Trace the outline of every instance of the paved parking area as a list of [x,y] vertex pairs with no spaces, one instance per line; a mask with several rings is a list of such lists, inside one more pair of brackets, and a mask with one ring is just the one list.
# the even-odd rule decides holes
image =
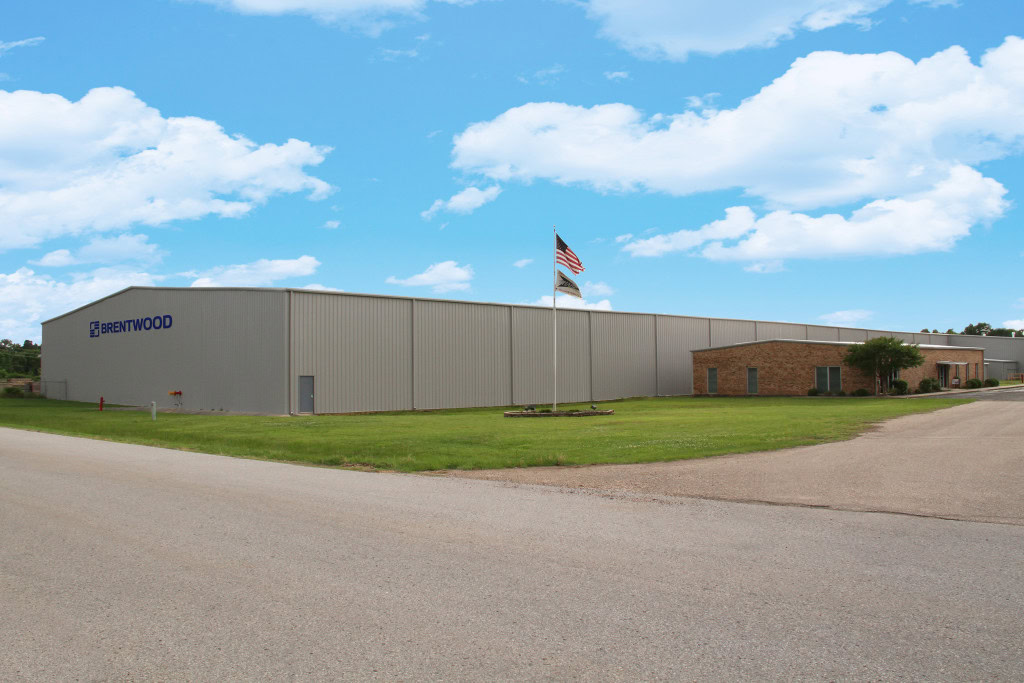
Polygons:
[[436,477],[341,471],[0,429],[0,680],[450,680],[454,681],[819,680],[1019,680],[1024,666],[1024,527],[679,498],[667,504],[623,496],[580,495],[561,489]]
[[612,492],[824,507],[847,510],[892,512],[944,518],[1024,525],[1024,390],[1007,390],[979,393],[980,401],[931,413],[897,418],[853,440],[785,450],[662,463],[498,470],[452,473],[454,476]]

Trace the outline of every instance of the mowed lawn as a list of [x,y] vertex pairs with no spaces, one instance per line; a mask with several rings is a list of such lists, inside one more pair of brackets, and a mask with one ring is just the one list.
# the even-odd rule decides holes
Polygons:
[[0,426],[19,428],[210,453],[329,466],[363,467],[403,471],[493,468],[663,461],[782,448],[851,438],[881,420],[953,406],[969,401],[949,399],[801,398],[655,398],[603,402],[599,407],[615,409],[615,415],[580,418],[505,418],[499,408],[329,416],[275,417],[160,413],[155,423],[145,411],[97,410],[95,404],[28,399],[0,399]]

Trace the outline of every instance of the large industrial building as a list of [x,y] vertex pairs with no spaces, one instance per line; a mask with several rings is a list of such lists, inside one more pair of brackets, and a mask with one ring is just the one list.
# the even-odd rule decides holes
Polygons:
[[[288,289],[131,287],[43,323],[42,376],[44,389],[50,397],[81,401],[105,401],[133,405],[180,406],[184,409],[272,414],[330,413],[516,405],[551,402],[551,309],[538,307]],[[558,402],[590,402],[624,397],[693,394],[694,386],[692,351],[754,341],[782,339],[856,342],[879,336],[897,336],[910,343],[983,348],[987,377],[1015,371],[1024,361],[1024,339],[916,333],[785,323],[619,312],[558,309]]]

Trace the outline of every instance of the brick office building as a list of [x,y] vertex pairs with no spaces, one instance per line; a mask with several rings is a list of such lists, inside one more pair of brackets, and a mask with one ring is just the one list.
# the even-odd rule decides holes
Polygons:
[[[693,367],[693,394],[698,395],[806,395],[809,389],[816,387],[822,393],[852,392],[862,388],[875,393],[875,380],[857,369],[844,365],[843,360],[849,347],[858,342],[841,342],[773,339],[722,346],[692,351]],[[925,377],[935,377],[945,389],[959,387],[968,379],[985,379],[983,348],[946,346],[920,344],[919,348],[926,361],[922,366],[901,371],[899,376],[913,388]]]

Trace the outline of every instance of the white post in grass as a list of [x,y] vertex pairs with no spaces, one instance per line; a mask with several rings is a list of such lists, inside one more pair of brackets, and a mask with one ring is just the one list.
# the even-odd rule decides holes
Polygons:
[[155,401],[151,401],[151,413],[152,421],[156,421],[156,413],[157,413],[156,409],[156,405]]
[[553,226],[554,240],[553,238],[554,248],[552,253],[553,261],[553,290],[552,313],[553,341],[553,397],[552,412],[557,412],[557,308],[556,304],[557,286],[557,231],[556,226]]

